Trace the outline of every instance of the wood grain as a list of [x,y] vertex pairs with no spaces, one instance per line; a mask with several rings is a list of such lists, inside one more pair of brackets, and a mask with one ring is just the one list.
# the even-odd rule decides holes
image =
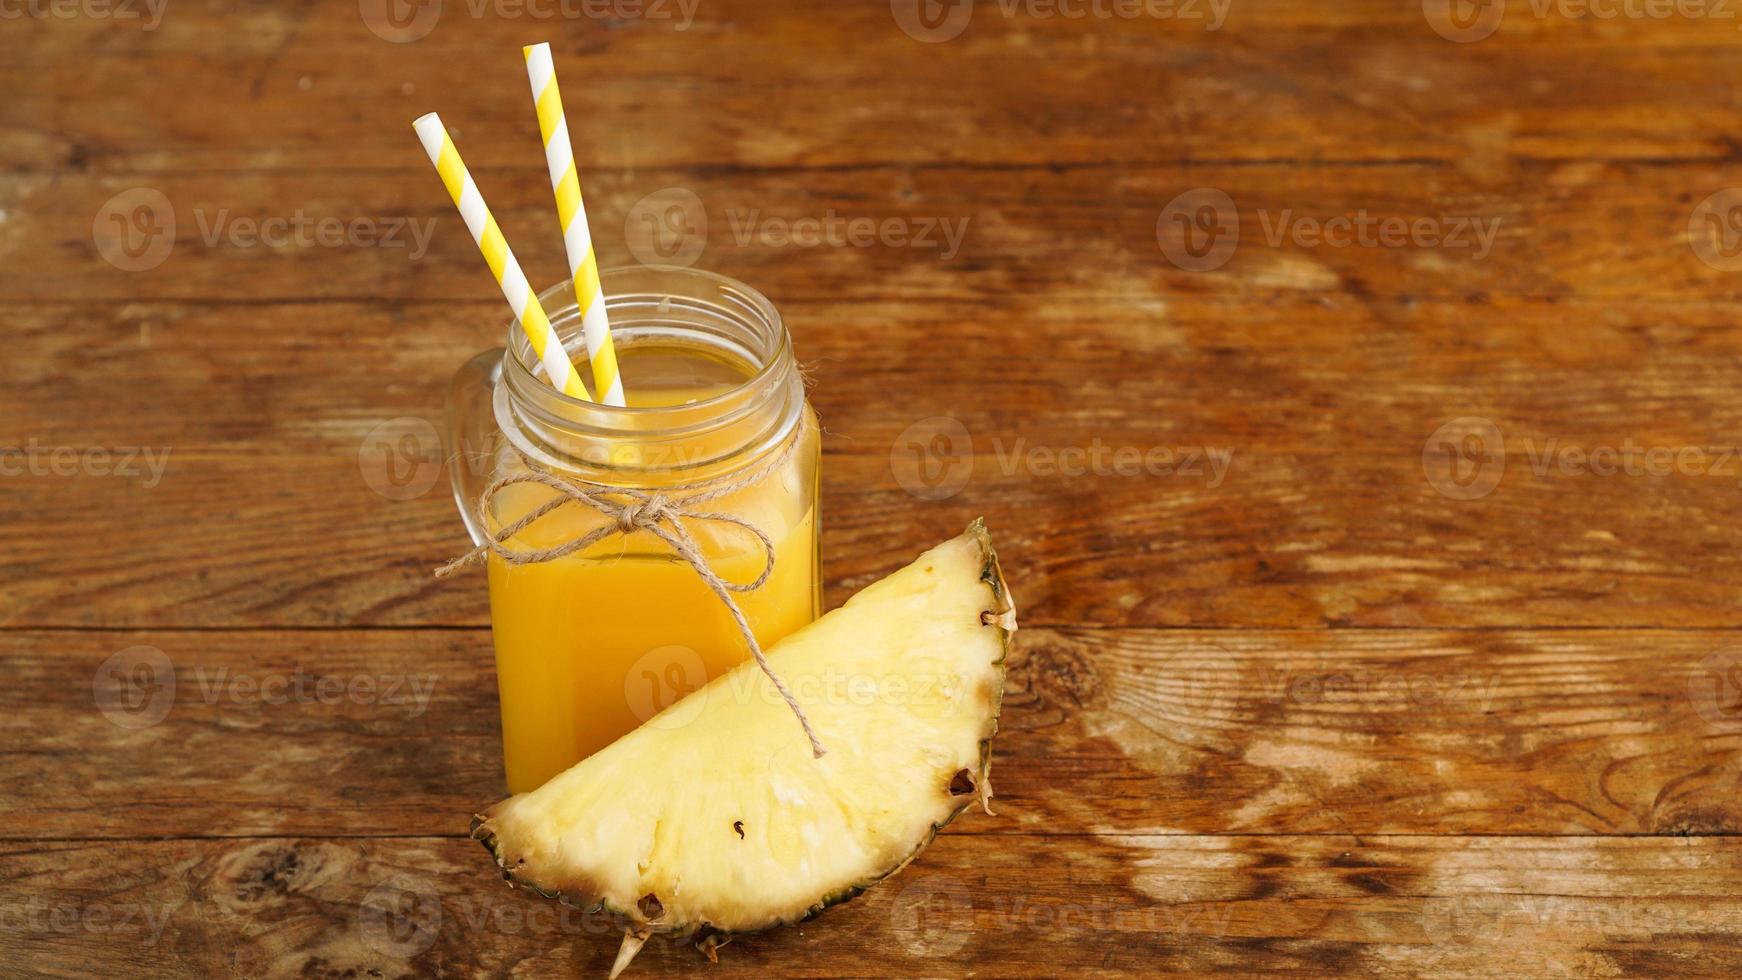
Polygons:
[[[436,108],[461,127],[457,137],[475,164],[493,167],[534,154],[514,50],[533,34],[551,37],[562,60],[612,84],[577,86],[564,93],[590,138],[576,141],[586,174],[622,167],[835,168],[942,165],[1047,166],[1166,160],[1329,161],[1431,159],[1485,173],[1522,159],[1729,159],[1742,112],[1713,80],[1727,77],[1735,18],[1583,18],[1512,12],[1496,35],[1477,44],[1452,44],[1434,33],[1418,6],[1373,0],[1328,5],[1292,0],[1240,0],[1215,31],[1206,17],[1104,19],[1002,15],[984,6],[960,38],[946,44],[921,44],[901,32],[887,4],[846,5],[798,26],[779,0],[710,0],[695,6],[695,23],[679,31],[677,18],[561,19],[468,15],[474,4],[450,5],[427,37],[402,46],[371,35],[353,4],[319,5],[287,16],[244,3],[173,9],[152,33],[126,22],[10,23],[28,41],[0,72],[0,85],[17,92],[1,143],[14,166],[34,170],[111,172],[420,169],[406,127],[411,118]],[[851,59],[818,58],[818,50],[851,50]],[[208,100],[236,111],[204,113]]]
[[[952,834],[1432,833],[1685,835],[1742,833],[1742,805],[1734,794],[1742,764],[1742,648],[1724,631],[1200,631],[1024,629],[1013,654],[995,760],[999,818],[964,820]],[[1,836],[16,840],[204,835],[435,835],[463,833],[471,813],[503,796],[490,640],[485,631],[0,632],[0,654],[15,678],[0,694],[0,728],[16,746],[0,775],[0,797],[11,801]],[[140,677],[141,646],[162,653]]]
[[[893,882],[801,929],[739,940],[722,953],[719,976],[1742,975],[1741,531],[1736,530],[1742,287],[1696,208],[1738,181],[1735,15],[1581,15],[1568,4],[1508,4],[1492,37],[1454,44],[1418,2],[1239,0],[1211,30],[1202,16],[1071,17],[982,1],[960,38],[933,45],[902,32],[894,5],[704,0],[688,24],[615,6],[604,16],[538,18],[514,3],[448,0],[426,38],[396,45],[369,28],[376,1],[304,5],[217,0],[163,8],[161,22],[97,14],[6,17],[0,91],[0,657],[0,973],[28,976],[601,976],[616,946],[605,927],[506,890],[464,831],[467,816],[502,793],[487,604],[480,580],[435,584],[429,570],[464,545],[435,439],[449,375],[502,336],[505,310],[406,125],[441,110],[534,281],[564,274],[515,47],[548,36],[557,50],[595,237],[605,266],[652,258],[649,194],[689,193],[695,264],[747,280],[786,316],[825,426],[823,545],[830,606],[981,513],[990,520],[1023,613],[996,751],[998,816],[962,819]],[[1224,265],[1201,270],[1169,260],[1166,208],[1194,187],[1226,192],[1240,240]],[[1314,244],[1313,226],[1363,216],[1491,228],[1482,247]],[[799,246],[778,240],[789,223],[835,217],[960,227],[956,243]],[[114,260],[120,194],[159,192],[168,253],[146,269]],[[1094,449],[1228,453],[1225,472],[1068,470]],[[251,222],[366,223],[334,244],[248,242]],[[645,977],[694,972],[695,953],[655,943],[634,968]],[[1626,448],[1637,470],[1593,473],[1590,454]],[[941,424],[969,442],[927,458]]]
[[[1723,838],[1662,841],[1631,838],[1042,836],[1025,840],[948,833],[898,877],[803,927],[741,938],[722,951],[713,977],[804,977],[955,976],[972,971],[1013,977],[1202,975],[1229,970],[1384,976],[1492,977],[1497,962],[1519,975],[1723,975],[1741,968],[1742,850]],[[100,943],[106,960],[133,975],[383,976],[603,974],[618,944],[606,925],[510,888],[479,868],[488,858],[471,840],[265,838],[245,841],[72,842],[11,846],[0,859],[0,886],[11,920],[0,936],[0,956],[44,976],[85,976],[84,951]],[[689,975],[704,964],[686,947],[652,942],[636,961],[637,976]]]
[[[656,261],[642,201],[671,187],[694,195],[699,211],[661,239],[668,251],[694,234],[703,266],[739,277],[784,300],[980,300],[1003,312],[1040,299],[1118,298],[1130,308],[1149,309],[1182,292],[1229,296],[1328,295],[1468,299],[1479,317],[1493,298],[1736,299],[1734,277],[1700,260],[1687,239],[1696,205],[1736,180],[1722,163],[1594,162],[1524,162],[1495,184],[1435,164],[1112,164],[1060,169],[882,169],[751,173],[598,171],[589,179],[588,201],[603,266],[632,261],[629,243],[648,243],[644,261]],[[415,170],[419,148],[408,138],[403,174],[164,174],[147,177],[0,175],[0,256],[28,258],[35,273],[0,282],[3,300],[383,300],[491,299],[493,284],[427,164]],[[476,170],[487,199],[534,282],[560,282],[563,266],[536,155],[511,167]],[[1171,265],[1158,244],[1157,223],[1169,203],[1194,187],[1223,190],[1237,211],[1241,243],[1225,266],[1205,273]],[[172,210],[176,246],[161,266],[124,272],[101,255],[92,227],[114,197],[142,186],[164,195],[151,227],[166,237]],[[1361,217],[1431,223],[1435,246],[1322,245],[1299,224]],[[864,247],[791,247],[779,228],[831,218],[901,221],[904,232]],[[274,221],[373,222],[369,235],[334,232],[323,247],[316,227],[281,246],[258,243],[248,223]],[[399,220],[434,226],[422,255],[410,227],[388,238]],[[954,250],[934,221],[963,229]]]
[[[1513,304],[1493,320],[1468,320],[1464,304],[1234,302],[1186,297],[1149,316],[1116,299],[1053,305],[1014,320],[963,304],[794,304],[788,307],[825,424],[824,527],[831,605],[980,513],[990,517],[1024,584],[1024,616],[1035,625],[1231,626],[1736,626],[1742,540],[1729,513],[1742,466],[1731,437],[1742,416],[1732,377],[1735,303]],[[34,444],[36,471],[0,478],[0,511],[31,519],[0,522],[0,621],[21,627],[485,625],[482,589],[434,583],[427,572],[464,544],[434,440],[448,373],[502,329],[495,302],[454,305],[33,305],[0,314],[22,355],[0,366],[0,443],[12,468]],[[1505,474],[1488,496],[1469,500],[1445,496],[1423,467],[1423,453],[1442,424],[1461,417],[1491,418],[1504,439]],[[960,494],[942,501],[918,501],[902,488],[927,418],[958,418],[975,450]],[[1696,456],[1659,474],[1562,471],[1559,451],[1627,447]],[[429,424],[416,454],[391,457],[408,472],[424,462],[427,492],[405,500],[380,496],[369,483],[417,420]],[[1176,452],[1169,469],[1072,473],[1056,455],[1095,448]],[[995,370],[963,372],[951,347],[992,349],[1033,332],[1063,336],[1054,358],[1002,358]],[[133,476],[55,475],[55,448],[108,450],[111,471],[134,449]],[[1355,353],[1339,338],[1354,321],[1368,341]],[[1554,326],[1570,315],[1588,324],[1572,339]],[[249,344],[231,343],[239,316],[252,325]],[[1220,482],[1207,450],[1230,454]],[[885,399],[883,393],[910,384],[912,397]],[[145,450],[165,465],[156,483]],[[68,548],[88,536],[103,549]]]

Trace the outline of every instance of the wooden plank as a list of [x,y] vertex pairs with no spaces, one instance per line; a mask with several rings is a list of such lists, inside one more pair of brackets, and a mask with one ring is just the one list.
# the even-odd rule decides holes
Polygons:
[[[606,266],[675,255],[744,279],[783,299],[976,302],[1010,313],[1038,303],[1113,297],[1152,311],[1184,292],[1220,297],[1459,299],[1480,319],[1498,299],[1736,299],[1735,281],[1717,250],[1704,261],[1688,243],[1697,205],[1736,180],[1723,164],[1525,163],[1498,181],[1480,180],[1443,165],[1402,163],[1381,165],[1113,165],[1058,172],[1008,169],[815,171],[796,182],[789,173],[594,172],[587,187],[596,243]],[[32,272],[0,281],[0,300],[489,300],[495,287],[428,166],[399,173],[346,175],[280,174],[0,177],[0,258]],[[482,170],[477,177],[534,282],[555,283],[564,275],[546,181],[534,157],[511,168]],[[1239,244],[1220,268],[1173,264],[1163,252],[1157,225],[1178,237],[1162,212],[1194,187],[1227,193],[1226,227],[1239,226]],[[693,212],[667,226],[664,192],[693,195]],[[151,243],[166,243],[161,264],[140,270],[119,250],[125,239],[149,265]],[[153,212],[126,195],[141,188],[160,194]],[[1365,221],[1365,237],[1329,222]],[[842,243],[792,246],[792,231],[803,240]]]
[[[1492,417],[1512,435],[1531,439],[1708,441],[1742,423],[1742,405],[1724,367],[1742,348],[1729,324],[1742,310],[1735,301],[1509,302],[1476,320],[1461,302],[1172,298],[1153,310],[1128,310],[1115,298],[1051,302],[1013,311],[967,303],[829,303],[777,296],[801,359],[816,382],[810,395],[836,436],[831,452],[881,452],[918,418],[953,412],[974,430],[1040,426],[1050,440],[1102,434],[1107,440],[1210,439],[1241,447],[1308,453],[1332,445],[1350,452],[1409,455],[1451,412]],[[261,438],[279,452],[329,451],[342,436],[325,429],[336,416],[375,421],[400,415],[438,416],[448,377],[469,355],[501,341],[506,313],[497,300],[434,303],[30,304],[0,310],[0,323],[18,356],[0,363],[0,434],[57,444],[77,438],[115,445],[151,437],[185,446],[242,448]],[[1019,338],[1037,335],[1053,340],[1052,358],[1002,356]],[[954,353],[973,349],[996,369],[984,375],[967,371]],[[899,400],[879,396],[899,380],[912,386]],[[1570,318],[1583,324],[1575,341],[1556,328]],[[238,319],[247,321],[249,343],[233,343]],[[1158,411],[1123,411],[1134,402]]]
[[[1516,974],[1731,976],[1742,967],[1742,846],[1731,840],[1550,839],[1502,837],[1042,837],[1023,841],[948,832],[900,876],[805,926],[737,939],[721,953],[714,977],[849,977],[988,974],[1013,977],[1182,975],[1273,972],[1379,976],[1491,977],[1497,962]],[[238,841],[189,840],[14,845],[0,857],[0,887],[9,920],[0,934],[0,958],[29,976],[81,976],[99,960],[132,976],[224,975],[604,975],[617,948],[606,925],[505,887],[470,840],[265,839]],[[656,941],[637,958],[634,976],[688,975],[699,967],[697,952]]]
[[[967,834],[1289,833],[1734,834],[1742,830],[1742,722],[1738,648],[1731,633],[1682,631],[1194,631],[1025,629],[1012,659],[995,767],[999,817],[958,824]],[[293,632],[5,632],[0,647],[12,679],[0,692],[0,731],[6,735],[0,790],[7,811],[0,837],[17,839],[300,834],[390,835],[463,833],[471,813],[503,795],[490,645],[485,631],[390,630]]]
[[[946,44],[919,43],[901,31],[888,4],[844,5],[794,21],[779,3],[717,0],[696,5],[686,31],[674,1],[663,5],[675,16],[618,19],[469,16],[475,2],[444,8],[429,35],[410,45],[389,44],[369,32],[357,6],[333,4],[287,15],[226,5],[166,10],[161,23],[8,21],[19,51],[0,71],[0,86],[15,96],[0,136],[0,158],[10,170],[126,172],[420,168],[405,122],[433,108],[458,125],[475,165],[526,162],[530,121],[515,51],[529,36],[551,37],[567,74],[610,81],[565,89],[586,174],[619,168],[1049,164],[1192,160],[1368,161],[1430,158],[1492,175],[1510,158],[1725,158],[1742,116],[1709,88],[1727,70],[1735,17],[1574,18],[1515,7],[1494,36],[1474,44],[1450,43],[1435,33],[1419,7],[1372,1],[1331,6],[1294,1],[1232,3],[1219,23],[1208,0],[1178,6],[1194,16],[1115,18],[1001,15],[1002,6],[981,6],[961,36]],[[852,58],[818,58],[818,50],[852,50]],[[937,98],[939,92],[972,92],[973,98]]]
[[[1481,626],[1732,627],[1742,622],[1733,596],[1742,576],[1741,532],[1730,519],[1735,475],[1605,476],[1531,472],[1529,460],[1513,457],[1495,491],[1477,501],[1447,497],[1425,478],[1421,460],[1330,455],[1240,455],[1219,486],[1202,463],[1198,475],[1084,477],[1024,463],[1007,472],[998,454],[985,452],[950,465],[972,467],[960,493],[943,501],[918,500],[904,488],[888,455],[832,455],[825,460],[823,506],[826,601],[833,605],[981,515],[989,517],[1033,625],[1216,626]],[[9,627],[233,627],[487,624],[481,577],[438,583],[430,572],[468,546],[444,482],[429,463],[427,492],[408,500],[384,497],[368,484],[358,458],[377,422],[339,422],[357,441],[325,455],[176,450],[160,484],[147,490],[141,462],[136,477],[13,476],[0,490],[1,621]]]
[[[1482,316],[1461,300],[1335,296],[1214,297],[1183,293],[1145,304],[1118,293],[993,304],[957,300],[853,302],[808,298],[795,275],[762,283],[779,306],[813,384],[809,395],[828,426],[830,454],[884,455],[915,421],[946,414],[962,421],[986,453],[1025,434],[1031,444],[1217,445],[1247,452],[1417,457],[1435,428],[1460,415],[1492,418],[1519,453],[1557,439],[1566,444],[1721,445],[1742,425],[1742,399],[1728,366],[1742,354],[1742,302],[1731,300],[1495,300]],[[262,456],[351,453],[369,426],[411,415],[439,425],[449,377],[473,354],[502,343],[508,312],[498,297],[435,302],[20,303],[0,310],[0,325],[13,356],[0,360],[0,445],[139,445]],[[1023,356],[1027,343],[1045,337],[1048,357]]]

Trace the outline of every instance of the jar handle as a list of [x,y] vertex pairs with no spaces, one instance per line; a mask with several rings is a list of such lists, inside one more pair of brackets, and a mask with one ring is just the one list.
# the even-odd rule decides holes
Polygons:
[[493,474],[499,440],[493,405],[495,390],[500,378],[505,349],[497,348],[479,354],[464,364],[454,375],[449,388],[447,410],[446,453],[455,502],[474,545],[484,545],[488,531],[481,523],[477,510],[477,502]]

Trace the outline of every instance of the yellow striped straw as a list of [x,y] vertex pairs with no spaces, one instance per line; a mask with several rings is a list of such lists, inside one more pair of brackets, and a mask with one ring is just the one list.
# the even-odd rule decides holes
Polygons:
[[574,285],[578,309],[582,311],[582,328],[589,354],[595,390],[606,405],[626,405],[601,288],[596,255],[592,244],[549,43],[541,43],[523,48],[557,208]]
[[541,361],[552,385],[565,394],[588,402],[592,400],[530,285],[437,114],[431,112],[415,120],[413,127],[496,279],[515,316]]

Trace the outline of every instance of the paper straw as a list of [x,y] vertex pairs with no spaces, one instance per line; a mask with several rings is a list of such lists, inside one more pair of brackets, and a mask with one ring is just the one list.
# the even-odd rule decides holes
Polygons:
[[623,406],[625,402],[598,273],[597,260],[592,244],[549,43],[525,46],[523,50],[570,267],[578,309],[582,311],[582,327],[591,365],[595,390],[606,405]]
[[414,121],[414,129],[496,279],[515,316],[543,364],[551,384],[565,394],[583,400],[592,401],[535,294],[437,114],[431,112]]

